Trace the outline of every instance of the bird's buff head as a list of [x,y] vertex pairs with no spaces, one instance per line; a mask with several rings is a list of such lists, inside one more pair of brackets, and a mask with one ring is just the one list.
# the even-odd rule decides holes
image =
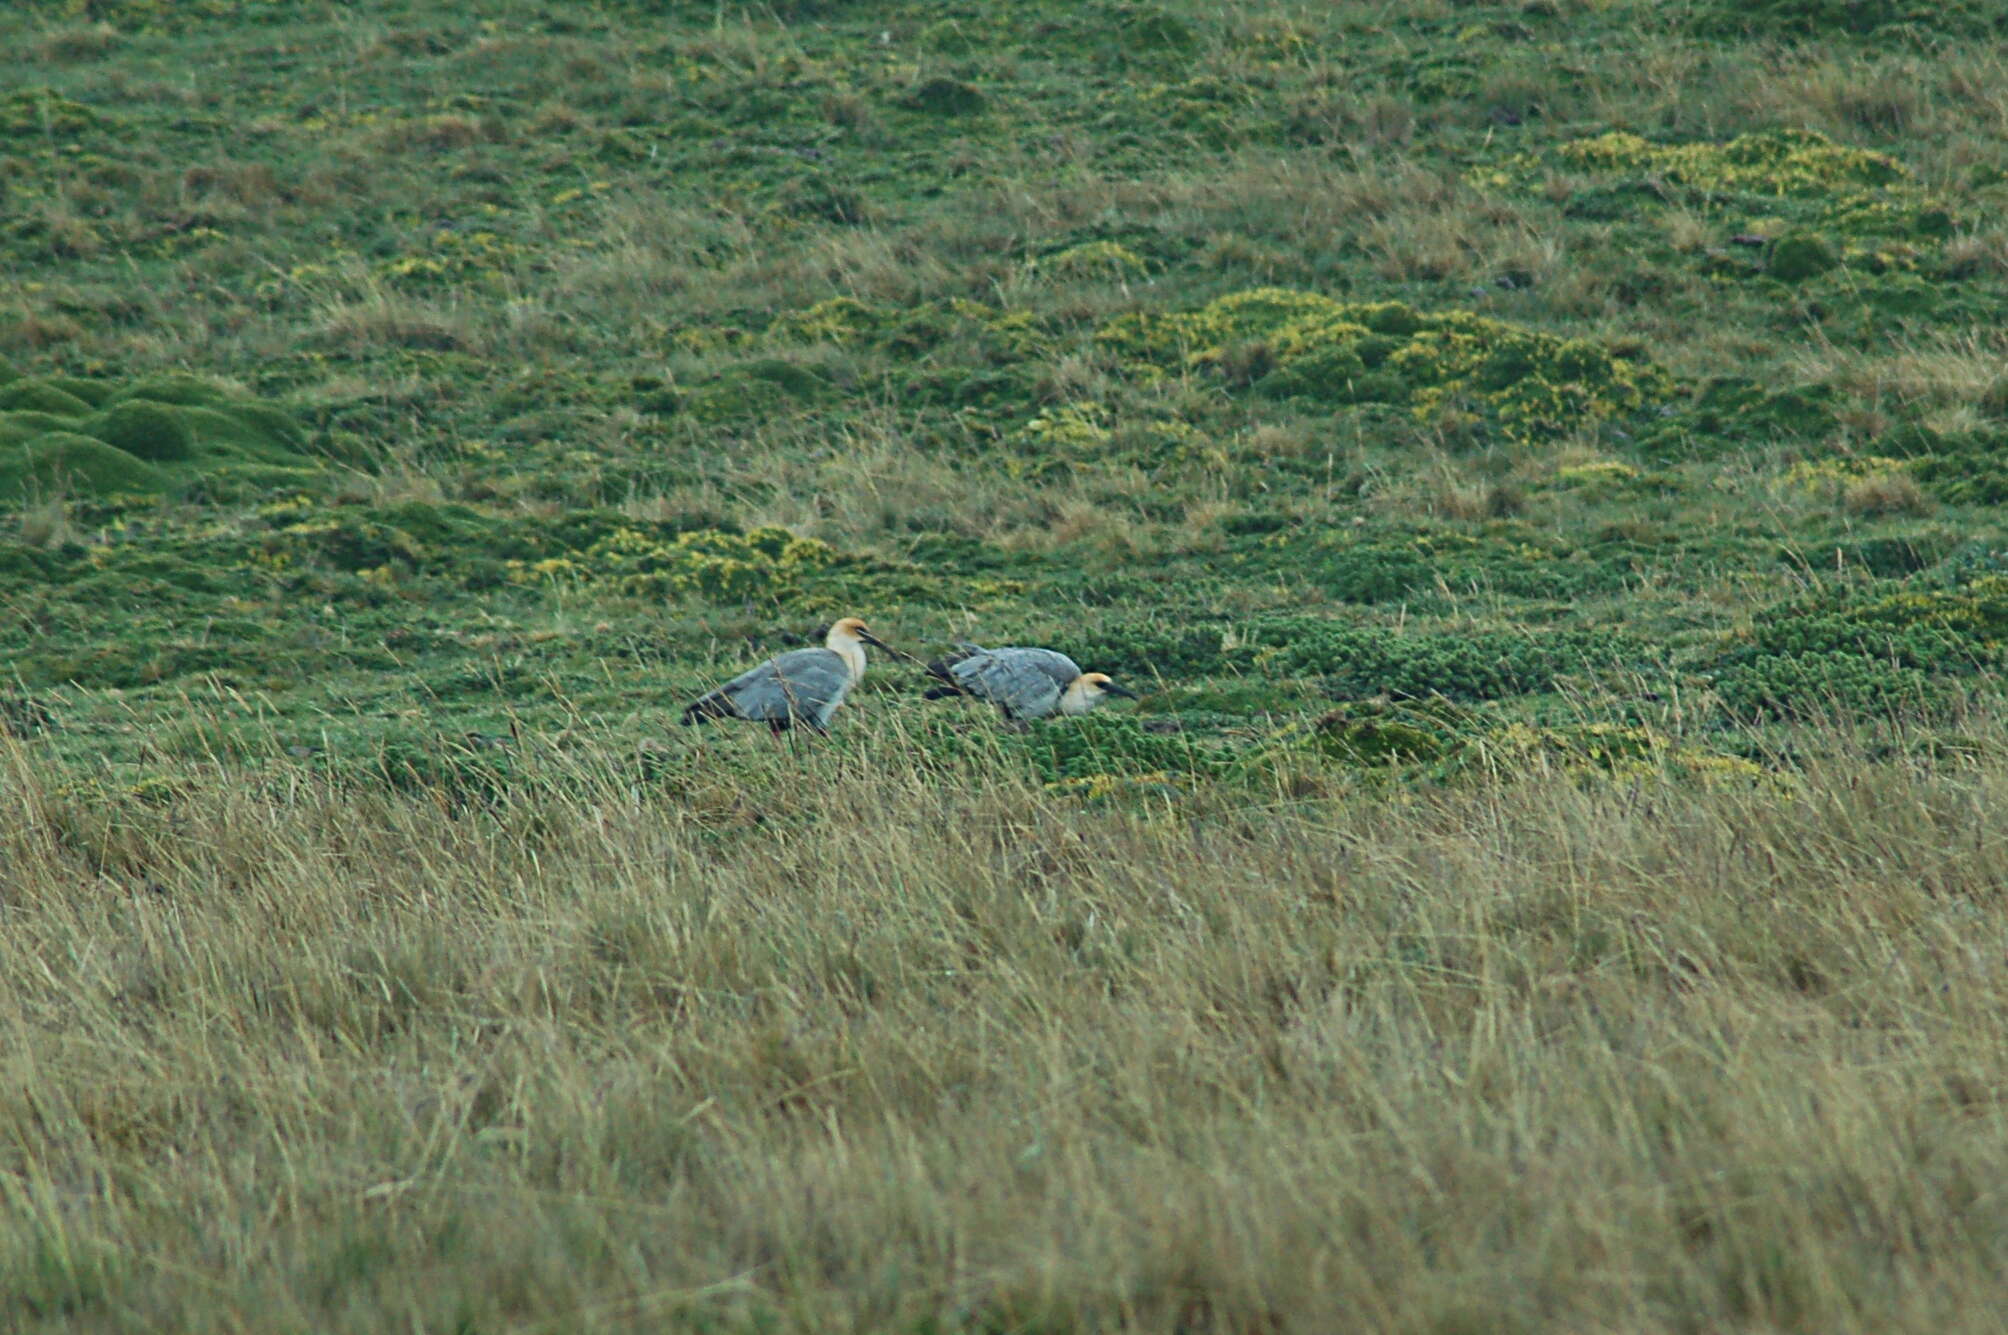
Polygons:
[[847,617],[838,620],[831,625],[826,637],[826,645],[833,649],[853,643],[861,643],[885,649],[889,647],[871,633],[863,619],[855,617]]
[[1117,684],[1108,675],[1098,672],[1083,673],[1070,685],[1060,701],[1060,712],[1069,715],[1084,714],[1108,697],[1137,698],[1133,693]]
[[1129,699],[1137,699],[1133,692],[1117,684],[1106,674],[1095,672],[1084,673],[1081,679],[1085,692],[1094,697],[1111,696]]

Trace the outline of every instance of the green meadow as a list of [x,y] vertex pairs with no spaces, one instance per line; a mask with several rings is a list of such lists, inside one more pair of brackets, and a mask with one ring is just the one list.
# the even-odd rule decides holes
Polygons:
[[[1896,0],[1237,0],[719,0],[23,0],[1,12],[0,489],[0,1325],[26,1330],[1190,1332],[1991,1330],[2007,1270],[2008,738],[2008,10]],[[849,614],[919,659],[963,641],[1053,646],[1142,697],[1016,730],[973,702],[924,700],[919,667],[879,652],[825,739],[676,724],[692,697]]]

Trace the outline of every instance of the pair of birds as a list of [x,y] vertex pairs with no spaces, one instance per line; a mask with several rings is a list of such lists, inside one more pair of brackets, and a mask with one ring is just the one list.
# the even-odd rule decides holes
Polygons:
[[[682,712],[683,724],[727,718],[766,722],[776,735],[799,723],[822,734],[837,708],[866,671],[865,645],[897,653],[873,635],[863,620],[848,616],[830,626],[823,648],[799,649],[776,656],[697,699]],[[954,653],[925,667],[940,684],[925,692],[927,699],[963,694],[994,702],[1009,721],[1084,714],[1107,697],[1137,698],[1101,672],[1084,672],[1071,658],[1054,650],[1032,647],[987,648],[962,643]]]

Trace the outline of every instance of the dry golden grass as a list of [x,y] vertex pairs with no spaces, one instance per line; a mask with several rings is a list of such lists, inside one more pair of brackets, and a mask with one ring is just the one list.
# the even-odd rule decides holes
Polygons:
[[1813,345],[1800,353],[1792,372],[1805,383],[1829,382],[1858,404],[1888,403],[1926,413],[1964,408],[1991,415],[2002,406],[2003,365],[2008,362],[2008,337],[1997,331],[1951,330],[1895,342],[1885,349],[1862,351],[1826,345]]
[[1268,803],[1206,791],[1160,809],[1085,808],[1012,778],[920,768],[904,738],[859,707],[834,744],[790,750],[741,733],[706,736],[739,763],[718,771],[674,738],[665,777],[639,783],[614,751],[535,760],[522,791],[481,807],[191,764],[139,795],[67,792],[26,743],[8,743],[0,776],[0,1269],[20,1329],[913,1330],[1990,1330],[2008,1251],[2004,911],[2008,769],[1997,734],[1966,762],[1873,761],[1844,744],[1791,781],[1726,789],[1543,776],[1493,787]]
[[1852,480],[1842,491],[1842,503],[1851,513],[1871,518],[1895,515],[1921,515],[1931,513],[1935,508],[1935,501],[1910,474],[1899,472],[1883,472]]

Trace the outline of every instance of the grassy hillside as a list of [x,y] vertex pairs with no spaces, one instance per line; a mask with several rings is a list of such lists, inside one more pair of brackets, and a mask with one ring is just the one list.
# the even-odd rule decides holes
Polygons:
[[[0,93],[0,1059],[0,1289],[31,1328],[1201,1330],[1602,1328],[1870,1330],[1976,1321],[2001,1270],[2003,845],[1990,826],[2008,776],[2008,333],[2008,23],[1995,5],[1884,2],[1137,3],[29,0],[0,12],[0,46],[32,55]],[[1054,645],[1144,696],[1083,719],[1006,732],[882,656],[824,743],[673,726],[697,692],[848,613],[921,656],[961,639]]]

